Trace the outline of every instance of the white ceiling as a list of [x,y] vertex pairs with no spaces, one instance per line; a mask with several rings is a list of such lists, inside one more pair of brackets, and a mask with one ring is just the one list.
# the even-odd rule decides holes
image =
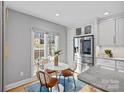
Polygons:
[[[118,13],[124,12],[124,2],[122,1],[115,2],[109,1],[105,2],[105,1],[100,2],[96,1],[89,2],[83,1],[60,1],[41,1],[23,1],[19,2],[15,1],[7,1],[4,3],[8,6],[7,7],[24,13],[28,14],[45,19],[59,24],[67,26],[67,27],[81,25],[94,20],[97,17],[104,17],[103,13],[107,11],[110,12],[110,16],[111,15]],[[60,13],[60,16],[56,17],[55,15],[56,13]]]

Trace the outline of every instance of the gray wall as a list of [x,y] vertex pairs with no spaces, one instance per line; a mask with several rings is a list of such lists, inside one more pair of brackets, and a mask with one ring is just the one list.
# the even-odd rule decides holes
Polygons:
[[[66,34],[67,32],[66,27],[41,19],[31,16],[21,13],[17,12],[13,10],[9,9],[8,12],[6,20],[7,24],[6,22],[6,49],[7,53],[6,57],[5,72],[5,83],[6,85],[20,81],[31,77],[31,28],[34,27],[48,31],[54,32],[58,32],[60,36],[60,48],[62,49],[63,55],[61,55],[61,59],[62,61],[66,61],[66,42],[67,42],[66,38],[67,38]],[[24,72],[24,76],[20,76],[20,72]]]

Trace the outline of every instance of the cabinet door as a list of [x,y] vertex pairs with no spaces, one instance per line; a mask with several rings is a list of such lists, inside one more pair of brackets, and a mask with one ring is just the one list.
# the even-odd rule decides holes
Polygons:
[[97,65],[105,66],[115,68],[115,61],[114,60],[104,59],[105,58],[101,59],[103,58],[98,58],[97,61]]
[[124,70],[124,61],[116,61],[117,67],[117,69]]
[[113,46],[115,43],[115,20],[106,20],[108,21],[104,21],[100,23],[99,24],[99,31],[98,29],[99,33],[98,31],[99,35],[99,45],[104,46]]
[[122,46],[124,46],[124,18],[121,18],[117,19],[116,23],[117,21],[116,26],[116,36],[117,34],[116,39],[117,45]]

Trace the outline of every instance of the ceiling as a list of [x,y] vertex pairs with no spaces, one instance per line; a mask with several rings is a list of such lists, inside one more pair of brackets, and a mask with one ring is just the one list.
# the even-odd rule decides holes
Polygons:
[[[104,17],[104,12],[110,12],[110,16],[111,15],[118,13],[124,12],[124,1],[99,1],[80,1],[7,1],[4,3],[8,6],[7,7],[24,13],[28,14],[45,19],[49,21],[63,25],[68,27],[82,25],[89,22],[93,21],[96,17]],[[61,16],[56,16],[56,13],[59,13],[60,15]]]

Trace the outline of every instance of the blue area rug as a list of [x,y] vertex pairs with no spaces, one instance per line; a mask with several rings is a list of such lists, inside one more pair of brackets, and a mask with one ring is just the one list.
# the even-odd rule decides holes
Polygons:
[[[77,92],[86,85],[84,82],[80,81],[76,78],[75,79],[76,85],[76,89],[74,85],[73,78],[71,77],[69,77],[69,81],[67,77],[65,80],[65,92]],[[48,89],[44,86],[42,86],[42,91],[41,90],[40,83],[35,83],[37,84],[33,84],[25,88],[26,91],[28,92],[48,92]],[[64,79],[62,75],[60,79],[60,85],[61,83],[64,87]]]

